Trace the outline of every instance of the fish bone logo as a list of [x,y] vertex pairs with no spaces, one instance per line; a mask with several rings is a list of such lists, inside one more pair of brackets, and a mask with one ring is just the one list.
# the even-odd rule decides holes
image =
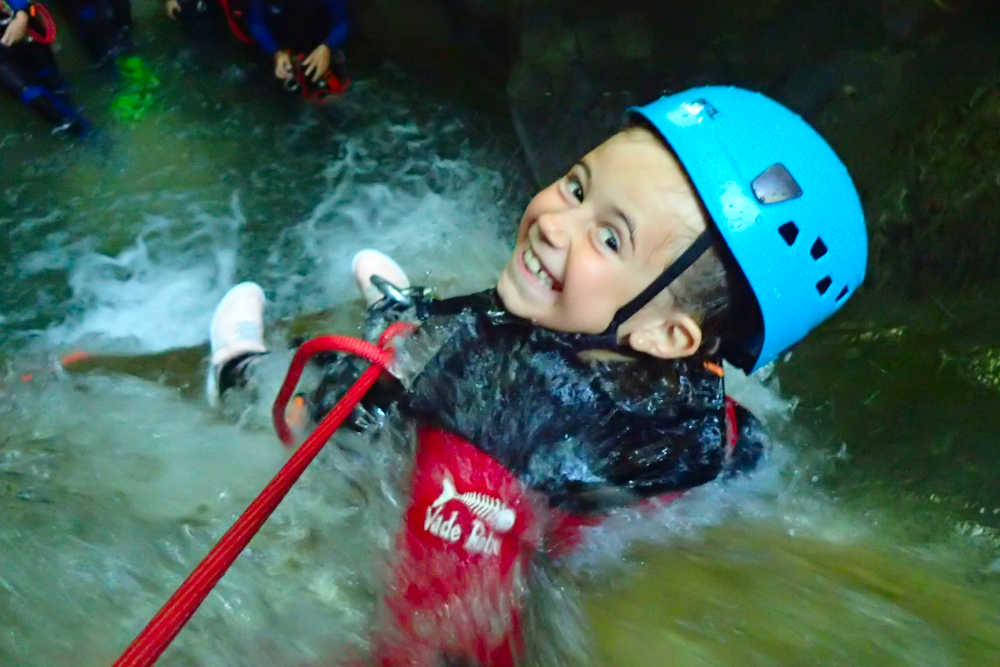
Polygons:
[[[501,500],[488,494],[477,492],[458,492],[450,476],[445,476],[442,482],[442,492],[433,503],[427,506],[424,522],[424,530],[449,543],[457,543],[465,537],[461,545],[469,553],[490,556],[499,556],[501,551],[502,534],[511,530],[516,520],[516,513]],[[453,500],[461,503],[473,514],[472,525],[463,527],[459,519],[459,510],[453,510],[446,516],[444,510],[445,505]]]
[[442,492],[430,507],[437,508],[452,500],[456,500],[462,503],[474,514],[495,531],[503,533],[509,531],[514,525],[516,518],[515,512],[498,498],[480,492],[472,492],[458,493],[450,476],[446,476],[442,482]]

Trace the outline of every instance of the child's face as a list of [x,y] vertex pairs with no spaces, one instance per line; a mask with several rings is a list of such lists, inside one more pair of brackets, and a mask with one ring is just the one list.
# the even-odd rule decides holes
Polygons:
[[[638,127],[619,132],[582,158],[565,176],[537,194],[528,205],[521,220],[513,255],[499,278],[498,291],[508,311],[551,329],[570,332],[601,333],[608,327],[616,311],[647,287],[706,228],[698,199],[683,170],[670,151],[648,130]],[[646,306],[618,330],[621,336],[653,306]]]

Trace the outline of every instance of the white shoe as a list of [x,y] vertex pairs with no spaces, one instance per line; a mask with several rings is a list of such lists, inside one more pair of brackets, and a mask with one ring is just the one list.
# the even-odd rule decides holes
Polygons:
[[264,353],[268,351],[263,341],[262,320],[263,310],[266,298],[261,287],[254,282],[243,282],[232,287],[221,299],[213,314],[210,327],[211,362],[206,385],[206,395],[211,406],[217,405],[219,397],[219,377],[222,367],[229,361],[241,355],[252,353]]
[[396,287],[402,289],[409,287],[410,283],[403,269],[393,260],[385,254],[373,249],[363,249],[354,255],[352,262],[352,269],[358,287],[368,306],[384,298],[383,293],[372,283],[371,276],[376,275],[386,280]]

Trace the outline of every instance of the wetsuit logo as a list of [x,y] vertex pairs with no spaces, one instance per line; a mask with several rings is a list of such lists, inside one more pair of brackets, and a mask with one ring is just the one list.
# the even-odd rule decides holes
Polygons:
[[475,517],[463,545],[467,552],[499,556],[500,540],[494,533],[506,533],[513,527],[516,520],[516,513],[498,498],[479,492],[458,492],[450,476],[446,476],[442,482],[442,491],[436,500],[427,507],[424,523],[424,530],[448,542],[457,543],[464,534],[463,527],[457,522],[458,510],[452,511],[446,518],[443,507],[452,500],[462,503]]

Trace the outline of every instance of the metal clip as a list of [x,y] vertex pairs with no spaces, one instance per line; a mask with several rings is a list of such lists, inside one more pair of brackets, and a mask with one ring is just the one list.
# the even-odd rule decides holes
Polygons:
[[371,283],[387,298],[402,306],[407,307],[412,306],[412,298],[403,293],[401,289],[389,281],[376,274],[371,275]]

